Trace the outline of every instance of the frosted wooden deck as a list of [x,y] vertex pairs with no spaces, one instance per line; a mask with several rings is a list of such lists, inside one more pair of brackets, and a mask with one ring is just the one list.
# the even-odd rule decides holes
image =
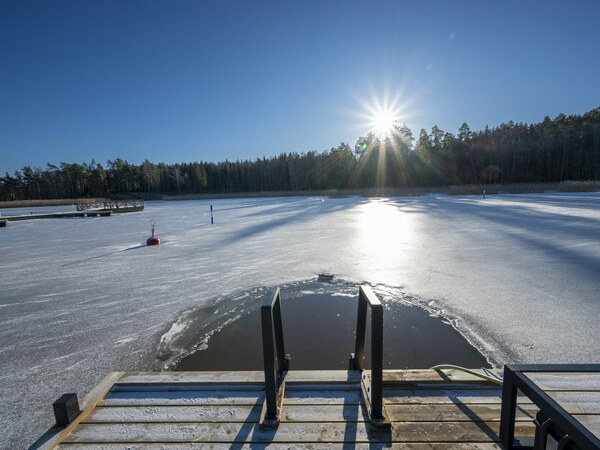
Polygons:
[[529,372],[522,372],[546,393],[553,400],[598,438],[600,438],[600,373],[596,372]]
[[[232,448],[263,448],[385,448],[391,446],[402,449],[503,449],[499,442],[501,388],[471,375],[456,371],[408,370],[384,372],[384,402],[392,423],[392,429],[377,429],[367,423],[359,383],[359,373],[354,371],[291,371],[287,374],[285,396],[281,423],[276,430],[264,430],[257,426],[264,399],[262,372],[172,372],[150,373],[111,373],[82,403],[83,413],[66,429],[44,444],[41,448],[78,449],[126,449]],[[533,421],[537,408],[524,397],[518,404],[516,432],[517,437],[532,438],[535,432]]]

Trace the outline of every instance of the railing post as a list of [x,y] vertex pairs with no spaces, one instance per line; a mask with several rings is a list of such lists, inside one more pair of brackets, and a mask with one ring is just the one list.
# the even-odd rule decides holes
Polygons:
[[274,300],[273,309],[273,319],[272,319],[274,328],[276,349],[277,355],[278,366],[278,370],[281,371],[286,370],[286,357],[284,345],[283,330],[281,307],[281,295],[278,287],[276,293],[277,300]]
[[517,398],[518,391],[517,387],[514,383],[514,376],[511,366],[505,365],[504,369],[501,413],[500,430],[500,438],[508,450],[512,450],[514,447],[514,436]]
[[277,416],[276,389],[276,380],[274,356],[275,352],[273,338],[273,329],[272,312],[271,308],[265,308],[264,304],[261,309],[262,330],[263,338],[263,356],[264,362],[265,384],[266,405],[267,407],[266,418],[274,420]]
[[383,407],[383,305],[379,302],[371,305],[372,322],[371,333],[371,390],[372,412],[371,414],[374,419],[380,420],[384,420]]
[[[273,428],[277,426],[280,420],[281,411],[285,386],[283,379],[289,366],[289,355],[285,355],[281,309],[281,295],[278,287],[271,299],[267,298],[261,308],[261,314],[263,345],[263,355],[265,378],[265,402],[259,423],[262,428]],[[275,370],[275,358],[277,354],[278,370]]]
[[367,299],[361,286],[359,292],[358,308],[356,332],[355,347],[355,352],[351,357],[352,364],[351,370],[360,370],[364,368],[364,346],[366,330],[367,310]]

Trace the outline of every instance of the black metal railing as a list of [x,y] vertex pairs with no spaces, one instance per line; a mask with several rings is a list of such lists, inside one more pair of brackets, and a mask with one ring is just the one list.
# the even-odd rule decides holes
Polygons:
[[[383,306],[369,286],[360,286],[359,293],[355,348],[355,352],[351,354],[349,362],[351,370],[361,370],[361,390],[366,404],[370,422],[377,427],[387,427],[391,426],[383,405]],[[371,372],[364,370],[365,340],[368,308],[371,308]]]
[[[356,370],[361,371],[361,390],[367,409],[369,423],[377,427],[390,427],[391,424],[385,411],[383,400],[383,305],[368,286],[360,286],[359,292],[355,350],[350,359],[350,370]],[[285,390],[285,376],[289,368],[290,355],[285,354],[281,308],[281,295],[278,287],[272,298],[267,298],[261,308],[261,313],[265,382],[265,399],[259,423],[262,428],[275,428],[279,423],[283,406],[283,398]],[[364,370],[365,340],[368,308],[371,308],[371,371]],[[274,365],[277,360],[277,369]]]
[[[275,427],[279,423],[285,389],[284,377],[289,367],[290,356],[285,353],[281,307],[281,298],[280,289],[277,288],[272,298],[267,298],[261,308],[262,335],[263,341],[263,353],[265,380],[265,401],[260,420],[261,427],[268,428]],[[274,365],[277,360],[277,371]]]
[[560,445],[554,448],[574,448],[564,446],[573,444],[583,449],[600,449],[600,439],[570,414],[533,381],[527,377],[527,373],[544,372],[570,372],[574,373],[595,372],[600,372],[600,365],[596,364],[580,365],[568,365],[508,365],[504,367],[502,402],[500,430],[500,438],[507,449],[524,448],[520,445],[516,447],[514,438],[517,395],[519,390],[531,400],[543,412],[543,420],[539,417],[535,420],[544,421],[539,423],[533,448],[546,448],[547,430],[550,426],[556,425],[563,434]]

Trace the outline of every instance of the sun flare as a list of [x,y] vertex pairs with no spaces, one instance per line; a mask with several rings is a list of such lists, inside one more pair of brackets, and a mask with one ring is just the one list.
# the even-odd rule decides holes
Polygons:
[[385,110],[376,111],[372,118],[372,127],[374,134],[380,137],[386,137],[392,134],[396,120],[393,113],[389,111]]
[[408,84],[400,82],[392,86],[391,81],[384,80],[377,89],[373,86],[368,87],[361,93],[353,93],[355,98],[358,108],[344,111],[348,115],[353,117],[356,121],[353,127],[362,138],[373,134],[382,144],[393,138],[400,132],[400,128],[419,113],[415,108],[418,97],[408,92]]
[[385,94],[382,99],[373,94],[370,99],[362,101],[363,111],[357,115],[363,120],[362,125],[367,128],[367,132],[371,132],[380,139],[384,139],[393,135],[397,124],[401,122],[406,116],[406,104],[401,102],[399,94],[393,97]]

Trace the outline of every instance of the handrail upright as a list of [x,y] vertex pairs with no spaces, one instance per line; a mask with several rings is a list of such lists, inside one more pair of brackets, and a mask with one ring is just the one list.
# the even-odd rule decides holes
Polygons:
[[[265,379],[265,399],[260,420],[260,426],[264,428],[273,428],[277,426],[280,420],[282,406],[285,387],[284,377],[289,368],[290,355],[285,354],[281,308],[281,291],[277,287],[272,299],[266,298],[261,308],[262,335],[263,341],[263,355]],[[275,368],[275,359],[277,359],[277,372]]]
[[[391,427],[383,402],[383,306],[369,286],[360,286],[359,293],[355,348],[355,352],[351,354],[349,362],[351,370],[361,370],[361,385],[363,397],[366,404],[370,422],[377,427]],[[366,332],[367,312],[369,306],[371,310],[371,370],[369,375],[364,371],[364,344]]]

